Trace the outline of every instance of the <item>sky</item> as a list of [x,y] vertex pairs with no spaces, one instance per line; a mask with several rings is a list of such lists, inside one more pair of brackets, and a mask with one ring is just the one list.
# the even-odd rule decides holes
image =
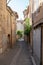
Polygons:
[[23,11],[27,8],[29,4],[29,0],[11,0],[8,5],[9,6],[11,7],[13,11],[16,11],[19,15],[19,20],[22,19],[24,19]]

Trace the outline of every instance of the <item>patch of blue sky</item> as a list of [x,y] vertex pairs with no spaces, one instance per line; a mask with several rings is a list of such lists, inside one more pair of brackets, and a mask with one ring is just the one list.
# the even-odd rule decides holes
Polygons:
[[28,6],[29,4],[29,0],[11,0],[8,5],[9,6],[13,9],[11,10],[18,12],[19,16],[19,19],[24,19],[23,12]]

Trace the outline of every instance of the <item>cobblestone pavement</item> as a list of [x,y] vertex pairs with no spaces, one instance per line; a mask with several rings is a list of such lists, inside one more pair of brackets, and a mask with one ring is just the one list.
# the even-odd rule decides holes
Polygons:
[[24,41],[21,41],[17,42],[15,46],[13,47],[15,48],[9,49],[4,53],[1,55],[0,56],[0,65],[32,65],[31,58],[30,59],[31,54],[29,48]]

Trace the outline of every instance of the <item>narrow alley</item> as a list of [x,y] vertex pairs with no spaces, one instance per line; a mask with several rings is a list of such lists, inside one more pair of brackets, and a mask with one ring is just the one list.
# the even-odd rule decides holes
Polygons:
[[43,65],[43,0],[0,0],[0,65]]
[[9,49],[4,53],[0,55],[0,65],[32,65],[31,57],[31,53],[29,47],[27,47],[27,44],[23,41],[18,41],[14,47],[15,48],[13,48],[9,50]]

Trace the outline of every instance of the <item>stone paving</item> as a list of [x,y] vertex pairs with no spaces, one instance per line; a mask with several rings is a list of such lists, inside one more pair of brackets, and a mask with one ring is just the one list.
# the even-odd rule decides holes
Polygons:
[[24,41],[21,41],[17,42],[15,46],[13,47],[15,48],[9,49],[4,53],[1,55],[0,56],[0,65],[33,65],[31,59],[31,55],[29,47],[28,47]]

